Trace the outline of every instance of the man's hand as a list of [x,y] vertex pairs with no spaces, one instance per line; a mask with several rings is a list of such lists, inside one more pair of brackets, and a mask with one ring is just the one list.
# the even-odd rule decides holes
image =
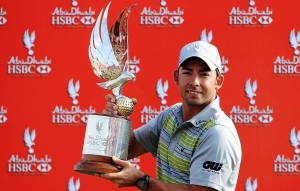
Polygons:
[[[115,96],[111,94],[107,94],[106,96],[105,94],[105,98],[107,102],[106,103],[106,108],[102,111],[104,114],[113,115],[118,115],[118,106],[116,104],[116,98]],[[132,100],[134,105],[138,104],[137,103],[137,100],[134,98],[130,99]]]
[[113,162],[123,168],[122,171],[115,173],[97,174],[94,175],[108,180],[115,184],[116,186],[120,188],[123,187],[135,186],[136,181],[144,176],[144,174],[140,171],[139,171],[128,161],[121,160],[115,157],[112,157]]

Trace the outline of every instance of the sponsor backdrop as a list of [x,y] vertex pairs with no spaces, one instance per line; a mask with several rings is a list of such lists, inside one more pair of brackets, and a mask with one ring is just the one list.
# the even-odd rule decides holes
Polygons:
[[[300,172],[300,122],[299,117],[300,47],[299,1],[289,0],[283,2],[267,0],[195,1],[167,0],[163,1],[123,0],[113,0],[108,15],[109,27],[124,8],[137,3],[129,18],[129,59],[130,71],[136,74],[137,81],[126,84],[123,94],[135,98],[139,101],[131,118],[134,128],[141,126],[167,107],[181,100],[176,85],[173,80],[173,72],[177,67],[178,55],[181,47],[188,42],[200,39],[218,46],[222,60],[222,72],[225,76],[225,83],[219,93],[222,108],[234,122],[239,133],[243,149],[243,157],[239,179],[236,190],[252,191],[257,190],[297,190]],[[92,176],[74,172],[73,168],[81,159],[87,115],[94,112],[101,112],[105,105],[104,95],[112,92],[101,89],[96,83],[104,81],[93,74],[88,55],[88,48],[91,32],[101,9],[106,7],[108,0],[15,1],[2,0],[0,4],[0,41],[1,45],[0,68],[0,143],[1,147],[0,166],[0,190],[66,190],[70,191],[101,190],[117,190],[116,186],[105,180]],[[147,154],[130,161],[139,169],[155,177],[155,160],[151,155]],[[138,190],[135,188],[126,188],[123,190]]]

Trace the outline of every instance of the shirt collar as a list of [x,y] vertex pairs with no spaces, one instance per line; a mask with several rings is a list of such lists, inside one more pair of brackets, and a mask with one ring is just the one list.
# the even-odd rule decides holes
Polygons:
[[213,116],[216,112],[221,111],[220,104],[220,99],[218,95],[215,100],[214,100],[201,111],[196,115],[194,117],[187,121],[188,122],[192,124],[196,127],[200,127],[202,123],[206,121]]

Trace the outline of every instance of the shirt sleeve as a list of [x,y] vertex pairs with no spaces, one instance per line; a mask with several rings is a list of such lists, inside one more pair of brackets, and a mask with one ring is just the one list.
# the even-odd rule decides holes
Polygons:
[[210,129],[207,130],[194,154],[191,160],[190,177],[190,184],[210,187],[219,190],[223,188],[223,187],[230,177],[232,172],[236,167],[239,162],[239,146],[237,143],[236,138],[230,130],[225,126],[217,125]]
[[152,154],[153,157],[156,157],[159,138],[161,130],[162,122],[165,115],[167,109],[162,112],[158,114],[155,118],[151,120],[146,124],[141,127],[134,130],[134,135],[136,139],[141,145],[142,147]]

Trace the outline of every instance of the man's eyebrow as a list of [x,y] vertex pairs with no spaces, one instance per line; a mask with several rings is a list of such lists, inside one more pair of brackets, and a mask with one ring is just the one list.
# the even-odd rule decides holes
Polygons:
[[[207,72],[212,71],[208,68],[204,68],[204,69],[199,70],[199,72]],[[185,70],[192,71],[192,69],[188,67],[182,66],[182,70]]]
[[182,66],[182,70],[185,70],[192,71],[192,69],[185,66]]

